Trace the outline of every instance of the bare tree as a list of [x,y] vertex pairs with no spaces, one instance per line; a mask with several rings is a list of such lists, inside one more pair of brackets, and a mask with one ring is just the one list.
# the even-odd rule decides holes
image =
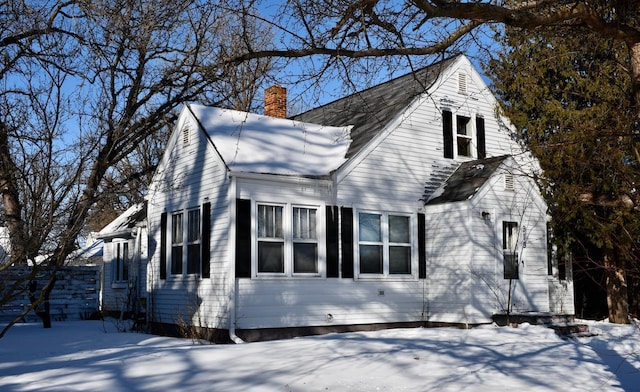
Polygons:
[[[345,59],[396,58],[416,59],[422,56],[454,52],[475,45],[487,45],[487,37],[504,25],[530,29],[541,27],[575,28],[578,34],[585,29],[604,39],[614,39],[626,43],[630,56],[626,69],[632,76],[635,101],[640,119],[640,11],[640,3],[621,0],[601,0],[589,2],[580,1],[536,0],[521,1],[509,0],[496,1],[416,0],[401,2],[378,0],[333,0],[329,1],[287,0],[269,21],[279,33],[278,38],[279,46],[262,50],[254,48],[240,55],[230,57],[229,61],[234,62],[264,57],[295,58],[324,58],[321,65],[314,69],[325,69],[345,63]],[[229,7],[248,10],[247,1],[239,0]],[[246,18],[255,18],[260,16],[246,12]],[[249,0],[250,5],[256,0]]]
[[[4,87],[0,94],[4,117],[0,119],[0,178],[5,220],[10,233],[11,261],[0,266],[0,270],[7,270],[10,265],[27,264],[30,259],[33,265],[30,275],[17,277],[10,287],[2,286],[0,304],[27,290],[36,273],[48,272],[50,279],[44,287],[31,287],[33,303],[24,313],[44,305],[43,320],[45,327],[49,327],[48,298],[55,282],[55,273],[76,247],[76,240],[102,192],[111,172],[140,146],[175,120],[178,109],[183,103],[194,100],[211,104],[224,104],[228,99],[227,77],[232,68],[220,62],[220,55],[229,53],[228,44],[239,44],[222,39],[234,31],[238,34],[246,29],[216,4],[191,0],[111,1],[57,1],[45,3],[15,0],[0,4],[1,25],[0,46],[4,51],[0,80]],[[43,263],[35,263],[36,255],[47,257]]]

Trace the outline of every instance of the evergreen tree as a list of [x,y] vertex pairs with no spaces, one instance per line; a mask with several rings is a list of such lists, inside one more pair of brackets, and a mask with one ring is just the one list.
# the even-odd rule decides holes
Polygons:
[[626,323],[629,312],[629,283],[638,276],[640,220],[632,200],[636,198],[640,175],[638,168],[640,141],[630,70],[623,65],[629,64],[629,52],[624,43],[611,39],[603,39],[586,30],[579,32],[574,28],[525,30],[508,28],[504,35],[503,52],[487,67],[503,109],[519,131],[521,140],[539,160],[543,170],[540,182],[549,206],[557,238],[576,254],[586,255],[588,261],[576,265],[577,269],[588,267],[604,273],[609,317],[612,322]]

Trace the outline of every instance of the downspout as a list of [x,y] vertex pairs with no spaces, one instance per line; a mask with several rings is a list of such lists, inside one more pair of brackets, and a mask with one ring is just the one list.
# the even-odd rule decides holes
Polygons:
[[229,256],[228,260],[229,264],[228,269],[228,308],[227,310],[229,326],[228,324],[229,338],[236,344],[244,343],[244,341],[236,335],[235,330],[236,308],[236,286],[235,265],[236,251],[235,253],[236,235],[236,177],[234,176],[229,176],[230,184],[228,194],[229,215],[230,215],[228,232],[229,238],[228,244],[229,244],[228,252]]

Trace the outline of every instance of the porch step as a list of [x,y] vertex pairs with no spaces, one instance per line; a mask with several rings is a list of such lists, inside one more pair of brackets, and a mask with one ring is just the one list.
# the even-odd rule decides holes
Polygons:
[[508,323],[506,314],[495,314],[491,317],[495,323],[499,325],[504,326],[508,324],[513,325],[528,323],[532,325],[541,325],[553,329],[559,337],[568,338],[574,338],[595,336],[595,334],[591,333],[587,324],[575,323],[573,315],[558,314],[543,312],[525,312],[523,313],[515,313],[509,314]]
[[556,334],[564,338],[568,338],[585,337],[595,336],[595,334],[589,332],[589,328],[587,324],[571,323],[564,324],[552,324],[548,326],[556,332]]
[[507,315],[502,313],[492,315],[492,321],[501,326],[504,326],[508,324],[517,324],[528,323],[532,325],[543,325],[547,326],[554,325],[562,325],[569,324],[574,322],[574,316],[572,315],[550,313],[548,312],[525,312],[521,313],[511,313],[507,318]]

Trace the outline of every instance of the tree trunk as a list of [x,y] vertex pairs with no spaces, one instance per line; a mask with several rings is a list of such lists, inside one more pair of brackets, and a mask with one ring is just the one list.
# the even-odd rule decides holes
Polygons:
[[22,206],[19,199],[19,193],[17,185],[15,164],[11,158],[9,142],[9,131],[4,123],[0,121],[0,191],[2,194],[2,201],[5,211],[5,223],[8,229],[10,242],[9,265],[27,265],[27,260],[26,243],[24,235],[24,228],[22,220]]
[[640,42],[636,42],[632,43],[628,43],[630,59],[631,63],[631,73],[634,102],[636,111],[636,116],[640,121]]
[[624,324],[628,323],[628,312],[629,312],[626,276],[624,261],[620,259],[614,249],[607,249],[605,253],[604,260],[606,279],[606,285],[607,301],[609,317],[610,322],[618,324]]
[[54,271],[54,274],[49,281],[44,291],[43,296],[44,311],[41,317],[43,324],[43,328],[51,328],[50,300],[50,295],[56,281],[56,276]]

